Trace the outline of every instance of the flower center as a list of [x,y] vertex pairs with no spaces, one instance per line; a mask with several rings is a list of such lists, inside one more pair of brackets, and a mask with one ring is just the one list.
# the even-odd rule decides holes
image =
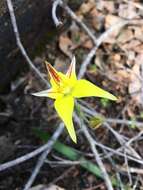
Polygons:
[[71,87],[67,87],[63,89],[63,94],[65,95],[69,95],[71,93],[72,89]]

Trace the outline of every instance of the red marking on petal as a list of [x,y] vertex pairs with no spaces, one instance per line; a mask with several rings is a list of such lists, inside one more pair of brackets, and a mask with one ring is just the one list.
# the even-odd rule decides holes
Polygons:
[[71,77],[73,65],[70,65],[69,69],[67,73],[68,77],[70,78]]
[[69,78],[71,77],[72,73],[76,72],[75,71],[75,56],[74,58],[73,56],[72,61],[70,65],[66,74]]
[[56,70],[48,63],[46,63],[47,68],[51,78],[59,85],[60,81],[61,83],[61,78],[58,74]]

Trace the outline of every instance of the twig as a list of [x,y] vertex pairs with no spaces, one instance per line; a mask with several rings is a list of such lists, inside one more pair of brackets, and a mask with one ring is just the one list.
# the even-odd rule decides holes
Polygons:
[[95,145],[94,140],[91,136],[87,128],[86,127],[86,126],[81,119],[79,119],[77,115],[74,115],[75,119],[81,127],[81,130],[82,128],[84,134],[88,141],[91,147],[93,153],[98,165],[99,165],[100,168],[103,174],[104,179],[107,186],[108,190],[113,190],[112,184],[110,179],[105,168],[103,163],[100,157]]
[[61,123],[58,129],[59,129],[59,132],[58,133],[54,133],[53,137],[52,137],[51,141],[48,141],[49,147],[47,147],[47,148],[42,154],[39,158],[35,168],[34,169],[32,173],[32,174],[28,180],[28,181],[25,186],[24,189],[24,190],[28,190],[30,188],[38,174],[40,170],[43,165],[43,163],[44,163],[47,156],[50,152],[51,151],[53,146],[55,142],[58,138],[63,130],[64,126],[63,123]]
[[140,174],[143,175],[143,169],[141,168],[136,168],[132,167],[126,168],[128,167],[124,166],[117,165],[117,167],[120,171],[127,172],[128,172],[128,169],[130,173]]
[[81,109],[86,113],[90,115],[90,116],[103,118],[103,122],[104,121],[108,123],[117,124],[131,125],[133,124],[138,127],[142,127],[143,129],[143,122],[133,121],[125,119],[108,118],[107,118],[102,115],[98,113],[93,109],[92,108],[90,109],[81,104],[80,105]]
[[[121,145],[125,147],[123,148],[127,150],[125,151],[129,153],[128,154],[132,155],[136,158],[141,159],[141,158],[137,152],[128,144],[126,142],[124,138],[116,131],[111,127],[110,126],[106,121],[103,126],[104,126],[112,132],[118,141]],[[124,146],[125,145],[126,143],[126,146]]]
[[110,118],[106,118],[106,121],[109,123],[113,123],[120,124],[129,125],[129,126],[133,124],[138,127],[142,127],[143,129],[143,122],[134,121],[123,119]]
[[[126,125],[131,124],[132,121],[123,119],[106,118],[102,116],[103,115],[97,113],[94,109],[89,109],[89,108],[84,106],[80,104],[81,109],[85,112],[89,114],[90,116],[97,117],[95,116],[103,118],[103,124],[114,134],[121,144],[122,146],[115,151],[116,150],[110,149],[111,148],[105,146],[104,148],[107,149],[112,152],[112,153],[109,153],[110,156],[114,154],[113,153],[121,156],[123,156],[123,154],[118,151],[120,151],[124,148],[126,148],[127,152],[136,157],[132,157],[128,155],[128,159],[132,160],[138,163],[143,164],[141,158],[131,146],[128,146],[132,143],[137,140],[142,136],[143,132],[143,131],[140,132],[135,136],[128,141],[126,142],[120,134],[116,132],[113,128],[110,127],[108,123],[117,123],[124,124]],[[141,122],[136,122],[135,124],[138,126],[143,126],[143,123]],[[104,145],[98,143],[96,144],[102,148]],[[107,155],[106,156],[107,158]]]
[[11,0],[6,0],[7,2],[7,4],[9,12],[12,25],[16,40],[17,44],[17,45],[19,48],[23,56],[26,60],[31,69],[34,71],[39,78],[40,79],[41,79],[44,84],[49,87],[49,85],[47,81],[47,79],[46,81],[40,72],[34,65],[28,55],[21,41],[20,36],[17,25],[16,18],[14,12],[14,10],[13,5]]
[[[121,179],[120,174],[116,166],[116,164],[114,160],[110,157],[106,158],[108,159],[114,169],[114,170],[116,173],[117,180],[120,186],[120,189],[123,190],[124,190],[123,184]],[[108,153],[106,149],[103,149],[104,154],[106,155]],[[95,143],[97,142],[95,141],[94,141]]]
[[61,124],[54,133],[50,140],[44,145],[33,151],[27,154],[16,159],[0,165],[0,171],[2,171],[17,165],[26,161],[38,155],[42,152],[52,147],[54,142],[56,141],[59,136],[62,132],[64,127]]
[[80,20],[82,19],[78,19],[80,18],[76,16],[76,15],[72,10],[71,8],[70,10],[70,7],[64,3],[63,2],[62,0],[60,3],[61,6],[68,14],[79,26],[81,26],[82,29],[87,33],[89,37],[93,40],[94,44],[96,44],[96,37],[95,36],[91,31],[86,25],[87,24],[83,24],[85,23]]
[[126,152],[126,150],[124,150],[124,162],[125,160],[124,165],[125,165],[127,169],[127,173],[129,182],[129,185],[132,186],[133,182],[132,181],[132,177],[130,172],[128,160]]
[[[132,190],[136,190],[137,188],[137,186],[141,177],[140,177],[139,173],[136,178],[136,180],[133,186]],[[141,178],[141,180],[142,180],[142,179]]]
[[53,2],[52,11],[52,18],[56,26],[57,27],[61,25],[62,25],[62,23],[57,17],[56,13],[57,7],[61,4],[61,0],[56,0]]
[[78,76],[78,78],[82,78],[86,70],[88,65],[90,64],[91,60],[94,56],[95,55],[97,50],[99,47],[111,33],[115,30],[117,30],[117,28],[121,28],[129,23],[129,21],[124,20],[122,21],[121,21],[115,24],[108,29],[102,34],[101,35],[96,41],[96,46],[94,47],[93,48],[86,57],[86,58],[83,62],[80,69]]
[[[99,147],[106,150],[110,151],[111,153],[108,154],[107,152],[106,156],[103,157],[106,158],[113,156],[114,154],[119,156],[124,157],[124,154],[121,152],[120,152],[124,147],[126,145],[121,146],[119,149],[115,150],[98,142],[96,141],[95,140],[95,144]],[[143,165],[143,163],[142,159],[138,159],[133,157],[129,155],[127,155],[128,159],[129,159],[135,162]]]
[[56,167],[57,165],[61,165],[59,166],[64,165],[64,166],[67,165],[80,165],[80,163],[84,163],[84,160],[83,162],[81,161],[73,161],[67,160],[59,161],[55,161],[45,160],[45,163],[49,163],[48,164]]

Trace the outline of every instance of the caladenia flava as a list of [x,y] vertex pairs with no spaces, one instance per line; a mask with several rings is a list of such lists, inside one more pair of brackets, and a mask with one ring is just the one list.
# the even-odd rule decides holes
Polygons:
[[77,141],[75,130],[73,124],[72,115],[73,117],[74,103],[74,99],[77,98],[89,97],[91,96],[100,97],[116,101],[117,99],[115,96],[108,92],[100,88],[87,80],[83,79],[77,79],[75,69],[75,67],[76,61],[74,56],[69,67],[69,68],[65,74],[62,73],[57,71],[52,65],[47,62],[46,61],[46,66],[49,73],[50,77],[51,88],[46,90],[35,93],[31,95],[42,97],[48,97],[54,99],[55,99],[54,106],[59,116],[63,121],[72,140],[76,143]]

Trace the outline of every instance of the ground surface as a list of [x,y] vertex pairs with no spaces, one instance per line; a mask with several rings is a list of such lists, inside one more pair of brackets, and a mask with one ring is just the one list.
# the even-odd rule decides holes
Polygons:
[[[97,98],[86,98],[80,103],[94,114],[91,116],[84,112],[83,113],[90,133],[97,143],[99,152],[106,169],[112,177],[117,177],[122,185],[127,185],[122,189],[143,189],[142,171],[143,144],[142,135],[143,127],[142,123],[143,119],[143,95],[142,90],[143,86],[142,82],[143,44],[143,29],[142,25],[143,21],[143,6],[140,1],[109,1],[103,0],[99,1],[89,0],[84,3],[82,3],[76,14],[81,20],[97,38],[114,25],[116,26],[113,32],[108,34],[97,51],[86,70],[84,77],[99,86],[109,91],[118,97],[118,102],[113,102]],[[60,121],[53,107],[53,101],[46,98],[39,98],[31,96],[31,93],[44,89],[44,85],[36,78],[33,72],[24,69],[11,84],[11,90],[9,94],[0,97],[0,162],[3,163],[14,159],[27,153],[32,151],[42,145],[44,141],[36,135],[35,130],[37,128],[52,135],[56,129]],[[93,40],[76,22],[71,19],[70,23],[66,30],[58,35],[50,42],[48,41],[44,47],[44,50],[34,57],[33,62],[43,75],[48,81],[44,60],[48,60],[51,63],[59,70],[64,72],[69,65],[71,56],[74,54],[77,60],[77,74],[80,69],[89,52],[94,46]],[[63,159],[67,161],[66,157],[52,150],[48,158],[48,160],[40,171],[38,176],[35,181],[34,185],[53,183],[65,189],[74,190],[80,190],[107,189],[104,181],[82,168],[74,162],[71,164],[62,163]],[[21,189],[27,181],[37,161],[38,156],[35,158],[0,173],[0,190]],[[78,144],[73,144],[69,138],[66,129],[59,139],[63,143],[75,148],[90,161],[96,163],[88,142],[79,130],[79,126],[75,123],[78,136]],[[129,20],[128,24],[124,24],[122,27],[118,27],[117,23]],[[62,16],[63,22],[66,22],[67,14],[65,11]],[[103,122],[97,113],[105,117]],[[131,140],[127,147],[123,145]],[[121,187],[114,187],[114,189],[121,189]],[[21,64],[25,63],[24,57]],[[101,145],[105,145],[101,149]],[[118,149],[123,146],[119,151]]]

